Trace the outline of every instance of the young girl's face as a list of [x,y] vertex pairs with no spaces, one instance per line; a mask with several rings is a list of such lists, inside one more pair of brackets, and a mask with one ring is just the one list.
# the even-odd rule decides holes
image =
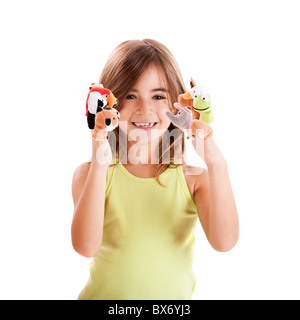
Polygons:
[[119,124],[121,131],[126,132],[129,139],[127,140],[138,141],[143,144],[144,144],[156,141],[170,125],[170,120],[165,114],[169,109],[169,102],[167,98],[167,90],[163,76],[159,71],[156,66],[149,66],[140,77],[136,84],[129,91],[124,101],[120,110],[120,119]]

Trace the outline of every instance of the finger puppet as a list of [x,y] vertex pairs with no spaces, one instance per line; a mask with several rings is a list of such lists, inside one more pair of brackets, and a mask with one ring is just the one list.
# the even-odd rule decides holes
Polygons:
[[90,87],[90,90],[87,97],[86,102],[86,114],[87,118],[88,126],[90,129],[94,129],[95,125],[95,117],[97,113],[101,111],[106,107],[106,109],[108,108],[112,108],[117,102],[117,100],[109,89],[104,88],[101,84],[97,84],[93,83]]
[[[174,103],[174,107],[179,110],[176,115],[172,114],[169,110],[166,114],[173,124],[180,128],[186,130],[187,135],[187,139],[191,139],[193,140],[197,138],[206,139],[210,138],[213,133],[212,129],[208,123],[213,121],[212,111],[210,105],[210,99],[208,109],[203,111],[210,111],[210,115],[205,119],[205,115],[204,119],[208,121],[205,121],[201,119],[201,113],[197,109],[200,109],[197,103],[195,109],[194,105],[194,101],[199,97],[196,97],[198,89],[192,92],[193,88],[197,87],[192,78],[190,84],[192,89],[188,92],[184,94],[180,94],[178,97],[178,102]],[[204,90],[201,91],[203,97],[208,97],[203,95]],[[204,98],[200,104],[206,102]],[[204,115],[207,113],[203,112],[202,115]],[[203,106],[201,109],[204,109]],[[200,98],[201,100],[201,93]]]
[[193,139],[191,140],[198,138],[203,139],[207,139],[211,137],[213,133],[213,131],[209,124],[201,120],[195,120],[192,120],[190,125],[191,133],[191,137],[187,137],[189,138]]
[[192,89],[181,96],[184,99],[189,101],[193,101],[192,107],[193,105],[193,110],[199,113],[200,113],[200,118],[198,117],[193,117],[205,122],[209,124],[210,123],[214,121],[213,111],[212,110],[211,105],[210,96],[204,86],[196,86],[192,78],[190,83],[192,88]]
[[89,88],[89,92],[86,101],[86,113],[88,125],[89,128],[92,129],[92,137],[98,141],[106,139],[108,132],[113,130],[119,125],[120,114],[118,110],[114,108],[118,101],[113,94],[109,89],[105,88],[100,84],[92,83]]
[[113,107],[109,109],[103,109],[96,114],[95,120],[95,124],[94,129],[92,133],[92,137],[98,141],[106,139],[107,135],[107,132],[114,130],[118,125],[120,117],[120,113],[114,108]]
[[186,107],[180,105],[180,103],[176,102],[175,104],[174,102],[174,107],[179,110],[175,116],[171,111],[167,111],[166,114],[173,124],[180,128],[188,130],[189,129],[192,118],[192,112]]

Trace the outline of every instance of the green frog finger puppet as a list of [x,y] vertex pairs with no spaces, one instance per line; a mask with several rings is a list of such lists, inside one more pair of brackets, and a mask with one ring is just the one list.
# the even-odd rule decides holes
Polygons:
[[211,105],[210,96],[207,92],[206,88],[202,86],[194,86],[190,91],[186,92],[183,96],[184,99],[189,100],[193,99],[193,108],[196,112],[200,113],[200,120],[205,122],[209,124],[210,123],[214,121],[213,111],[212,110]]

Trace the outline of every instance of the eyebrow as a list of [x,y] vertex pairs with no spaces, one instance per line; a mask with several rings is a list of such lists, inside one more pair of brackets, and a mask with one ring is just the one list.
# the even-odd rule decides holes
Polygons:
[[[152,92],[160,91],[164,92],[168,92],[170,91],[164,88],[155,88],[150,91]],[[131,89],[130,92],[137,92],[139,91],[135,89]]]

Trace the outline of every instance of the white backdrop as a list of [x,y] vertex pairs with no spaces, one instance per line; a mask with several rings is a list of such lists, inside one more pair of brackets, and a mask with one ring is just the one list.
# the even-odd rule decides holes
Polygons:
[[[300,26],[297,1],[232,1],[191,1],[89,1],[27,1],[0,2],[1,49],[1,110],[0,247],[0,299],[75,299],[87,280],[89,260],[80,256],[72,249],[70,231],[73,212],[71,192],[71,180],[75,168],[90,157],[91,143],[85,116],[85,101],[89,84],[98,81],[104,63],[111,51],[120,43],[129,39],[153,38],[163,43],[172,51],[180,66],[187,86],[191,77],[208,88],[214,105],[215,121],[212,125],[217,143],[228,162],[230,175],[240,218],[240,239],[235,248],[227,253],[216,252],[209,245],[199,224],[196,230],[196,249],[194,269],[198,278],[194,299],[299,299],[300,270],[299,247],[300,242],[299,167],[299,113],[300,105],[299,88],[300,66],[299,32]],[[203,163],[196,155],[191,154],[191,162],[195,164]]]

